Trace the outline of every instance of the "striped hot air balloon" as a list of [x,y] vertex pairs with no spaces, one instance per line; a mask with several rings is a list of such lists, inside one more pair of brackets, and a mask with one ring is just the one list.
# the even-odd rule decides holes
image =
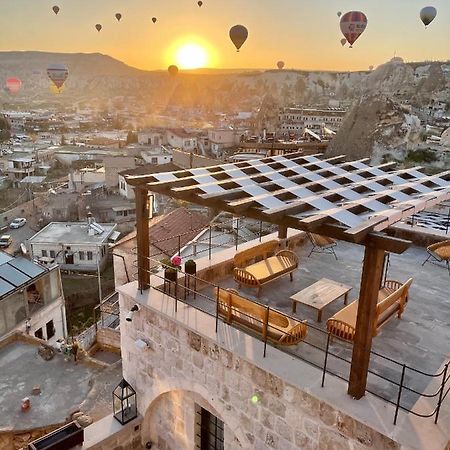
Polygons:
[[47,69],[47,74],[50,79],[53,83],[58,89],[61,89],[69,74],[69,72],[67,68],[64,64],[51,64]]
[[366,29],[368,21],[366,16],[363,12],[357,11],[351,11],[344,14],[341,18],[340,23],[340,27],[342,32],[344,36],[347,40],[351,48],[354,43]]

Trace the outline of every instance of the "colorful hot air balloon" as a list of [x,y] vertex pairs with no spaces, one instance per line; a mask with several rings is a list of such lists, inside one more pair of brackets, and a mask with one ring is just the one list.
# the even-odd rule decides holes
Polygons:
[[234,25],[230,30],[229,35],[238,52],[247,39],[248,37],[248,31],[246,27],[241,25]]
[[341,17],[342,13],[341,11],[338,11],[337,14],[338,17]]
[[100,24],[96,24],[95,27],[98,32],[100,32],[102,29],[102,25]]
[[118,21],[120,21],[122,17],[122,14],[121,13],[117,13],[116,12],[115,17],[117,20]]
[[284,61],[278,61],[277,64],[278,69],[281,70],[283,69],[285,65]]
[[346,39],[349,43],[352,49],[353,44],[365,30],[367,26],[367,18],[363,12],[357,11],[352,11],[345,14],[341,17],[340,23],[340,27],[343,34]]
[[423,8],[420,12],[420,17],[426,28],[433,20],[434,20],[437,14],[437,11],[435,7],[431,6],[428,6]]
[[168,67],[168,71],[171,76],[176,76],[178,74],[179,70],[177,66],[175,65],[171,65]]
[[68,68],[63,64],[51,64],[47,69],[47,74],[50,79],[59,91],[61,89],[64,83],[67,79],[69,74]]
[[52,9],[56,16],[58,14],[60,10],[59,6],[56,6],[56,5],[52,7]]
[[203,4],[203,1],[198,1],[197,3],[200,8]]
[[346,42],[347,44],[347,40],[346,38],[342,38],[340,41],[341,45],[344,46],[345,46]]
[[157,22],[157,18],[156,17],[152,17],[152,22],[155,23]]
[[8,78],[6,81],[6,87],[7,91],[11,94],[16,94],[20,91],[22,83],[20,79],[16,78],[12,77],[14,78]]

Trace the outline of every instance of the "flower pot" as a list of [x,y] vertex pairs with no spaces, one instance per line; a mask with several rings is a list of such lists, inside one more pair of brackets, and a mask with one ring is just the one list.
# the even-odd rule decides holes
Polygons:
[[185,267],[184,269],[185,273],[191,275],[195,275],[196,273],[196,265],[195,261],[191,260],[190,260],[185,263]]
[[173,268],[166,268],[164,272],[164,274],[165,280],[175,282],[177,279],[177,269]]

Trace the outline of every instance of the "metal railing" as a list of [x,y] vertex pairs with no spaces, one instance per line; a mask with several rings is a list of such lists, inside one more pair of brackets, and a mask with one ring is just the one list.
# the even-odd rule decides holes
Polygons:
[[443,232],[447,236],[450,232],[450,205],[444,205],[449,208],[447,213],[445,213],[434,211],[427,211],[425,210],[417,214],[414,214],[407,219],[406,222],[412,228],[416,226],[430,230],[437,230]]
[[[392,422],[396,425],[400,409],[421,418],[429,418],[434,417],[434,423],[438,422],[441,407],[450,390],[450,381],[449,362],[446,363],[441,371],[437,373],[428,373],[398,361],[373,350],[370,352],[371,362],[378,357],[387,367],[386,373],[369,368],[368,385],[366,391],[394,406],[396,411]],[[253,324],[252,330],[242,326],[237,327],[242,331],[263,341],[263,356],[266,357],[268,344],[295,358],[312,365],[322,371],[322,386],[324,388],[327,374],[332,375],[348,383],[349,378],[342,369],[330,367],[332,359],[350,368],[351,359],[341,355],[342,351],[349,350],[349,344],[334,336],[326,330],[312,324],[304,322],[308,332],[305,338],[295,345],[295,350],[282,345],[277,345],[270,337],[272,331],[283,334],[286,330],[273,325],[269,319],[271,314],[281,314],[294,323],[302,323],[299,318],[253,300],[247,299],[257,307],[263,308],[266,312],[266,321],[238,309],[240,317],[246,318]],[[162,273],[151,273],[152,288],[162,292],[174,299],[174,309],[177,313],[179,303],[191,306],[215,318],[215,332],[218,333],[219,321],[232,326],[220,313],[219,289],[223,289],[218,285],[191,274],[187,274],[180,269],[176,271],[176,277],[174,281],[168,281]],[[430,399],[437,399],[434,408],[429,412],[413,410],[414,406],[420,397]],[[421,391],[413,387],[414,382],[418,382],[418,377],[423,377],[426,381],[427,388],[433,380],[439,380],[439,387],[432,393],[425,392],[426,388]],[[381,380],[383,384],[388,383],[396,391],[391,396],[376,389],[375,380]],[[311,349],[316,358],[308,357],[309,352],[300,352],[304,345]],[[198,301],[189,301],[191,293],[196,298],[205,299],[205,305],[201,305]],[[151,262],[156,262],[166,268],[173,267],[150,258]],[[319,342],[309,339],[310,335],[320,336]],[[412,395],[414,401],[405,399],[405,393]],[[399,374],[399,378],[389,374],[396,369]],[[193,288],[187,280],[194,279]],[[208,290],[216,294],[212,296],[207,293]],[[254,331],[259,328],[266,333]],[[199,291],[197,285],[203,286]],[[153,282],[160,279],[159,284]]]

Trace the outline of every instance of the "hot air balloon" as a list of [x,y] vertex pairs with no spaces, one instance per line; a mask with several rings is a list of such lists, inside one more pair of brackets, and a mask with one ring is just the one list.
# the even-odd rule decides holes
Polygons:
[[246,27],[241,25],[234,25],[230,30],[229,35],[238,52],[247,39],[248,37],[248,31]]
[[423,8],[420,12],[420,17],[426,28],[433,20],[434,20],[437,14],[437,11],[435,7],[431,6],[428,6]]
[[281,70],[283,69],[285,65],[284,61],[278,61],[277,64],[278,69]]
[[120,21],[122,17],[122,14],[121,13],[117,13],[116,12],[115,17],[117,20],[118,21]]
[[367,26],[367,18],[363,12],[357,11],[350,11],[342,16],[340,22],[340,27],[343,34],[350,45],[350,48],[352,48],[353,44],[359,37],[363,33]]
[[197,3],[200,8],[203,4],[203,1],[198,1]]
[[63,64],[51,64],[47,69],[47,74],[50,79],[59,91],[61,89],[69,74],[68,68]]
[[341,11],[338,11],[337,14],[338,17],[341,17],[342,13]]
[[345,46],[346,42],[347,44],[347,40],[346,38],[342,38],[340,41],[341,45],[344,46]]
[[20,91],[22,83],[20,79],[16,78],[12,77],[14,78],[8,78],[6,81],[6,87],[7,91],[11,94],[16,94]]
[[152,20],[153,23],[156,23],[157,22],[157,18],[155,17],[153,17]]
[[52,9],[56,16],[59,12],[60,10],[60,9],[59,7],[55,5],[55,6],[52,7]]
[[374,68],[374,66],[372,65],[371,66],[370,64],[369,69],[371,72]]
[[100,24],[96,24],[95,27],[98,32],[100,32],[102,29],[102,25]]
[[177,66],[175,65],[171,65],[168,67],[168,71],[171,76],[176,76],[178,74],[179,70]]

